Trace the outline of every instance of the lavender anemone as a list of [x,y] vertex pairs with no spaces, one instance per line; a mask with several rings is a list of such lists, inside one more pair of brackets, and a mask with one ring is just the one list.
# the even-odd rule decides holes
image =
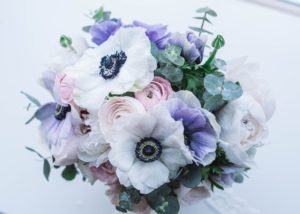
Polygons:
[[[205,110],[201,108],[200,102],[198,100],[191,92],[187,91],[178,91],[174,97],[168,100],[167,104],[173,118],[177,121],[182,121],[184,128],[185,142],[188,146],[192,152],[194,157],[195,162],[199,164],[206,165],[210,164],[215,158],[215,153],[217,146],[218,135],[215,129],[219,129],[217,124],[213,116]],[[210,118],[209,118],[205,115],[210,115]]]
[[112,35],[122,26],[122,24],[120,20],[106,20],[104,21],[95,23],[92,27],[91,26],[90,32],[92,36],[92,41],[98,45],[100,45],[103,43]]

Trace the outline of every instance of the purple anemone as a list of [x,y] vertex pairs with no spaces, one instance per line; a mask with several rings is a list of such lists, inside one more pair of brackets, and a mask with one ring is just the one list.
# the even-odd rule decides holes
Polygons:
[[172,34],[171,38],[169,40],[169,44],[177,46],[182,48],[183,52],[183,55],[188,62],[191,63],[201,63],[203,59],[205,44],[206,43],[202,41],[200,37],[191,32],[187,32],[186,34],[176,33]]
[[167,33],[167,26],[165,25],[160,24],[154,25],[149,25],[139,21],[134,21],[133,24],[133,26],[138,27],[142,27],[146,29],[146,34],[151,42],[152,42],[160,49],[164,49],[166,46],[171,35],[171,33]]
[[92,41],[98,45],[100,45],[106,41],[111,36],[122,26],[122,24],[120,20],[106,20],[104,21],[95,23],[92,27],[91,26],[90,32],[92,36]]
[[172,117],[177,121],[181,120],[183,124],[184,128],[185,142],[189,147],[193,154],[196,163],[204,165],[208,165],[213,161],[215,157],[215,153],[217,146],[217,136],[215,131],[209,121],[206,117],[202,111],[201,107],[190,106],[180,99],[176,98],[168,100],[168,107]]

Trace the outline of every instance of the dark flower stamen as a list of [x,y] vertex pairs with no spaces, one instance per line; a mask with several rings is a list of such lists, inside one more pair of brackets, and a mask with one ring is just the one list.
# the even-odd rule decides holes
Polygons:
[[55,114],[54,112],[54,117],[58,120],[63,120],[65,119],[68,112],[71,112],[71,107],[70,105],[66,106],[64,106],[57,104],[56,107]]
[[145,138],[138,142],[137,144],[135,152],[136,153],[136,157],[141,161],[146,163],[155,161],[159,159],[162,153],[162,147],[160,143],[160,142],[153,138]]
[[116,77],[120,71],[121,68],[125,63],[127,59],[127,57],[124,51],[120,51],[119,53],[118,50],[115,54],[111,55],[104,56],[101,60],[99,70],[100,68],[100,70],[99,74],[105,79],[112,79]]

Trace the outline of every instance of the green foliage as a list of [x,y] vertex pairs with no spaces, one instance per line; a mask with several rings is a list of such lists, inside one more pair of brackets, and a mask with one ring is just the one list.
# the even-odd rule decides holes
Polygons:
[[211,34],[212,36],[213,33],[209,31],[204,28],[205,23],[211,24],[213,23],[209,20],[209,16],[214,17],[218,16],[217,15],[217,13],[213,10],[207,7],[203,7],[205,8],[201,8],[195,11],[201,15],[194,17],[194,19],[201,20],[201,24],[200,27],[190,27],[190,29],[199,33],[199,37],[203,33]]
[[47,159],[44,159],[43,168],[43,173],[47,181],[49,181],[49,179],[51,168],[49,163]]
[[218,49],[222,48],[225,44],[225,40],[224,39],[221,35],[217,35],[217,37],[213,40],[212,44],[212,48],[213,47],[218,50]]
[[134,204],[138,204],[141,200],[141,195],[139,192],[139,191],[132,187],[126,188],[127,187],[122,187],[122,190],[120,194],[119,195],[119,205],[117,206],[116,207],[117,210],[124,213],[127,213],[127,211],[131,211],[133,210],[133,206]]
[[211,74],[207,75],[204,79],[204,85],[206,92],[203,98],[205,101],[204,109],[205,108],[210,111],[215,111],[217,110],[224,105],[227,101],[231,101],[236,99],[240,97],[243,93],[242,89],[238,83],[234,83],[231,81],[225,81],[225,80],[224,76],[217,73],[218,74]]
[[64,170],[62,172],[62,176],[65,180],[69,181],[74,180],[78,172],[74,164],[68,166],[66,166]]
[[171,64],[165,64],[163,65],[155,71],[156,75],[162,76],[164,77],[172,83],[176,83],[181,82],[183,77],[183,73],[181,69]]
[[214,39],[212,43],[212,47],[214,47],[214,49],[207,60],[203,66],[204,67],[207,69],[212,69],[213,67],[213,65],[212,65],[215,60],[216,55],[219,49],[223,47],[224,47],[225,43],[225,42],[224,38],[220,35],[216,35],[218,36]]
[[42,106],[41,105],[41,103],[37,100],[39,99],[37,99],[31,95],[29,95],[29,94],[22,91],[20,93],[24,95],[30,102],[34,104],[38,107]]
[[198,186],[201,183],[202,179],[200,168],[197,165],[193,164],[185,167],[181,173],[179,179],[182,185],[188,188],[194,188]]
[[48,160],[46,160],[48,159],[44,157],[38,152],[32,148],[28,147],[25,147],[25,149],[36,154],[36,155],[42,159],[43,159],[43,171],[44,177],[45,177],[48,182],[49,180],[50,173],[51,171],[51,167]]
[[[91,19],[93,19],[95,23],[97,22],[101,22],[106,20],[110,20],[111,18],[111,12],[109,11],[105,11],[103,7],[100,8],[92,13],[91,15]],[[92,26],[90,25],[86,26],[85,25],[82,29],[84,32],[89,33]]]
[[109,20],[111,15],[111,12],[109,11],[105,11],[103,7],[100,8],[94,12],[93,16],[92,14],[92,19],[96,22],[100,22],[102,21]]
[[60,45],[64,48],[71,48],[72,46],[72,39],[69,37],[65,35],[62,35],[60,38]]
[[146,197],[147,201],[151,208],[157,212],[159,214],[178,214],[180,207],[177,197],[173,194],[172,189],[166,184],[146,195]]

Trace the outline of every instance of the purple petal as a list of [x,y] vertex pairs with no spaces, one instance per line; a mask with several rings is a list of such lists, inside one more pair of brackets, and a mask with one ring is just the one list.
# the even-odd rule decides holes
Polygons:
[[92,36],[92,41],[98,45],[100,45],[103,43],[112,35],[122,26],[122,24],[120,20],[115,21],[109,20],[105,20],[107,21],[99,22],[98,22],[91,27],[90,32]]

